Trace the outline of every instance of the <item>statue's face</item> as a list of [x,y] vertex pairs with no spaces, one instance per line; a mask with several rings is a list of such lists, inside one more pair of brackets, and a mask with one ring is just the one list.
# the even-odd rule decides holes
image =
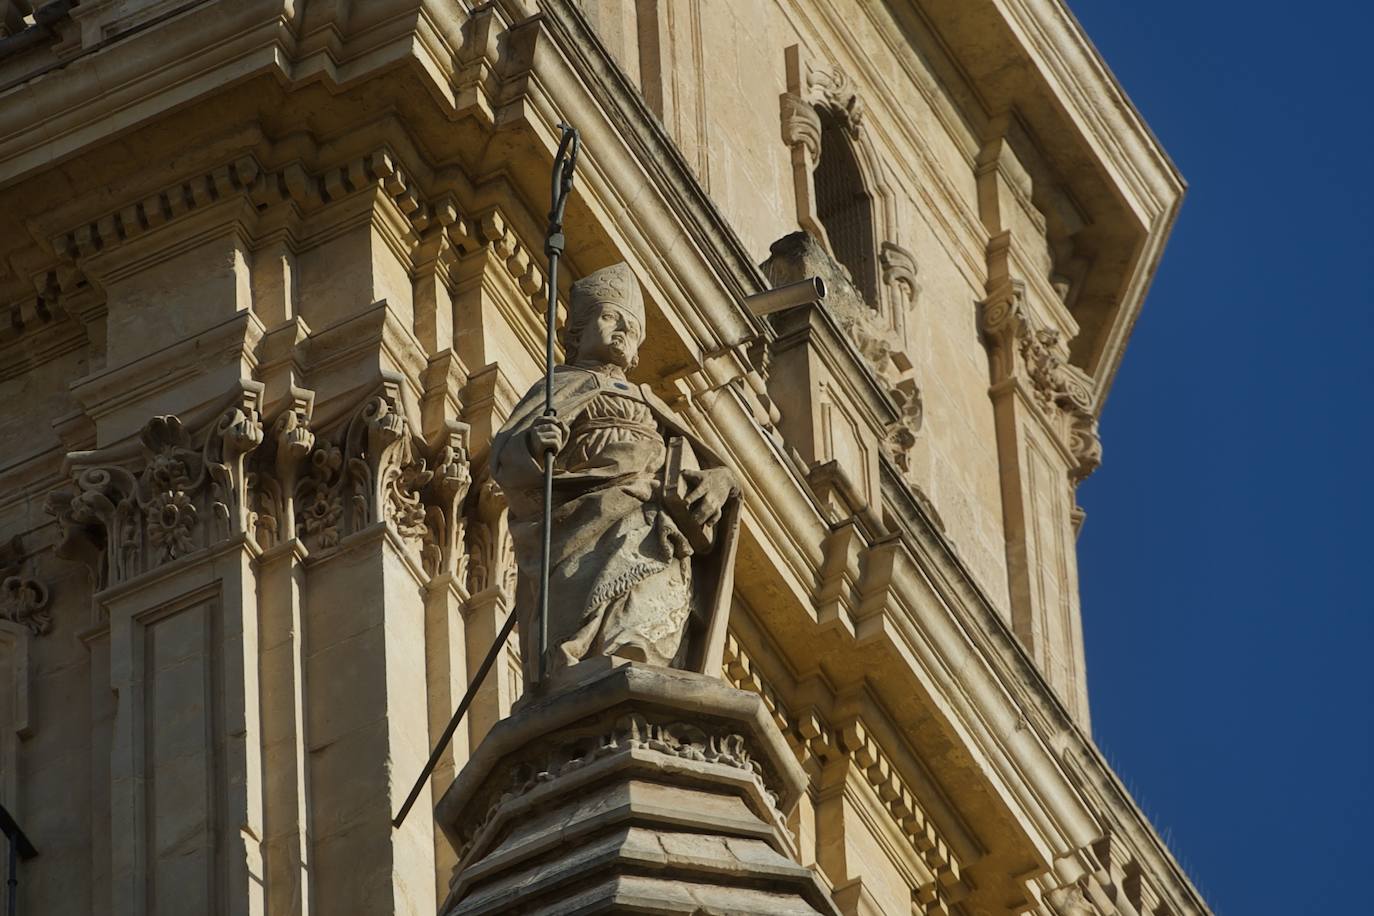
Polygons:
[[583,327],[577,342],[577,363],[585,365],[617,365],[626,369],[633,368],[644,332],[636,318],[620,307],[612,303],[600,303],[596,314]]

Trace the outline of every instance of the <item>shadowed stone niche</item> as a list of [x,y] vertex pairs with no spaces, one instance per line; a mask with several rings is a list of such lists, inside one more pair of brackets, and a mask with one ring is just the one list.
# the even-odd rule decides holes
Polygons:
[[581,663],[554,680],[547,692],[530,696],[490,732],[439,803],[435,817],[460,857],[442,913],[447,915],[510,914],[639,913],[838,914],[823,885],[811,870],[797,864],[795,844],[784,823],[800,798],[806,778],[760,698],[705,675],[603,657]]

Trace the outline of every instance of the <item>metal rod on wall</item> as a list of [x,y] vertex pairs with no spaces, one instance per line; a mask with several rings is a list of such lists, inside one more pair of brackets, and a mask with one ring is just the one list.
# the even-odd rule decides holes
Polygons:
[[[553,398],[558,262],[565,246],[562,224],[567,201],[571,191],[580,141],[578,131],[560,122],[561,138],[553,166],[551,204],[545,250],[549,258],[549,271],[546,339],[545,416],[554,416]],[[393,822],[393,828],[399,828],[416,801],[470,706],[478,690],[500,653],[515,625],[516,615],[511,611],[470,683],[468,688]],[[538,680],[544,680],[547,639],[547,616],[551,539],[552,490],[554,453],[551,449],[544,454],[544,497],[542,521],[542,547],[537,628]]]
[[10,841],[8,853],[8,903],[7,910],[8,916],[17,916],[18,912],[17,895],[18,877],[17,879],[18,865],[17,847],[15,841]]
[[506,642],[515,624],[516,616],[512,609],[488,651],[486,656],[471,681],[464,695],[401,808],[393,821],[393,828],[399,828],[417,799],[461,722],[477,692]]
[[38,855],[36,850],[8,811],[0,804],[0,830],[8,840],[7,905],[7,916],[18,916],[18,864],[20,859],[28,860]]

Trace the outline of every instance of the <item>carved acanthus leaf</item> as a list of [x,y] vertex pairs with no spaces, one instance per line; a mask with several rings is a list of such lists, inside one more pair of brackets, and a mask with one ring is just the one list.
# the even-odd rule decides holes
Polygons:
[[883,241],[880,247],[880,265],[882,269],[882,282],[893,289],[895,303],[906,308],[914,306],[920,290],[917,280],[918,267],[914,255],[906,249],[890,241]]
[[865,107],[849,77],[838,69],[828,70],[812,67],[807,78],[807,89],[809,100],[818,107],[823,107],[839,117],[851,136],[856,136],[861,128],[865,111]]
[[296,535],[312,552],[334,548],[343,537],[379,523],[386,523],[424,559],[427,541],[433,537],[425,496],[435,476],[424,457],[422,445],[399,406],[399,389],[388,382],[381,393],[368,399],[334,434],[314,436],[308,447],[304,436],[283,430],[294,453],[305,457],[289,471],[294,483],[289,490]]
[[52,616],[48,608],[50,596],[47,586],[32,575],[31,564],[25,562],[25,554],[21,537],[16,535],[9,543],[0,547],[0,618],[26,627],[35,635],[43,635],[51,630]]
[[822,126],[814,105],[797,95],[790,93],[786,93],[781,96],[781,111],[782,139],[790,147],[802,145],[813,163],[819,158]]
[[513,601],[518,575],[513,541],[509,528],[506,496],[493,480],[484,479],[478,487],[474,519],[467,532],[469,549],[468,584],[470,594],[477,595],[489,589],[496,589],[508,602]]

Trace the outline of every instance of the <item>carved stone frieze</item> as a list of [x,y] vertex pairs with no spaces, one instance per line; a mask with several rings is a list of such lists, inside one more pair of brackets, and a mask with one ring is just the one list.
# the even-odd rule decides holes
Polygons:
[[0,618],[27,627],[34,636],[45,634],[51,630],[52,617],[49,605],[50,594],[47,586],[33,575],[25,560],[25,554],[21,537],[17,535],[8,543],[0,547]]
[[602,732],[555,740],[536,755],[521,761],[510,768],[508,782],[490,792],[484,815],[463,822],[460,833],[462,844],[457,853],[460,860],[500,808],[542,784],[571,774],[583,768],[615,755],[646,751],[700,763],[718,764],[746,772],[777,811],[778,788],[769,784],[767,770],[751,755],[744,735],[728,731],[708,730],[688,722],[678,721],[656,721],[638,713],[631,713],[618,718]]
[[459,570],[464,562],[462,508],[470,479],[465,425],[455,423],[435,451],[432,470],[424,446],[399,407],[397,386],[389,382],[328,433],[312,432],[313,394],[297,389],[266,435],[255,392],[248,392],[194,438],[176,415],[150,419],[139,436],[139,454],[121,461],[102,462],[100,452],[70,455],[74,488],[51,494],[46,505],[63,530],[58,556],[83,562],[92,570],[97,590],[120,583],[207,546],[243,534],[265,549],[295,537],[313,554],[336,548],[344,536],[384,522],[413,549],[428,575]]

